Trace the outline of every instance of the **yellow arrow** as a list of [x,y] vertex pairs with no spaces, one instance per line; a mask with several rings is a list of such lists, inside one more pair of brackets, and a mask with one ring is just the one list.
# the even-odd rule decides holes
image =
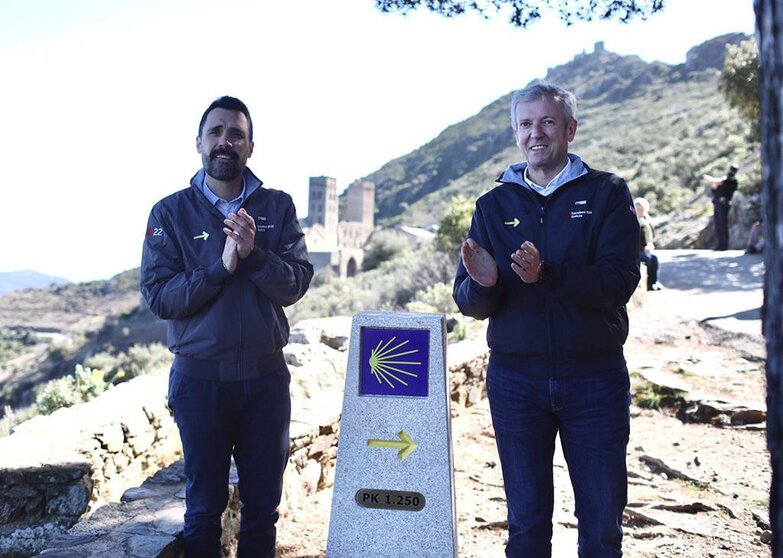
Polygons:
[[403,459],[407,458],[418,446],[404,430],[397,433],[401,441],[390,440],[370,439],[367,441],[367,445],[373,447],[379,447],[399,449],[398,458]]
[[516,217],[512,220],[514,221],[510,221],[504,222],[504,225],[512,225],[513,227],[517,227],[520,222]]
[[203,232],[199,235],[193,237],[193,239],[202,239],[206,241],[208,239],[209,235],[210,234],[205,231],[201,231]]

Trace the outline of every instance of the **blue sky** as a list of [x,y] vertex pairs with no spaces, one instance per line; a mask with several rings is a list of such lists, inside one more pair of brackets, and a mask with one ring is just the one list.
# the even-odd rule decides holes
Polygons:
[[69,0],[1,0],[0,5],[0,104],[5,108],[0,142],[6,186],[0,216],[0,271],[31,269],[79,281],[108,277],[138,265],[148,211],[159,198],[184,187],[201,164],[195,148],[198,120],[205,106],[222,93],[238,96],[249,105],[255,124],[255,152],[248,165],[270,186],[291,192],[301,217],[305,217],[308,176],[327,175],[338,179],[338,189],[428,142],[446,127],[471,116],[493,101],[604,40],[607,50],[670,63],[683,63],[689,47],[726,32],[754,32],[752,0],[667,0],[665,10],[644,23],[590,22],[567,27],[552,17],[525,30],[513,29],[502,16],[486,21],[474,15],[449,20],[426,12],[405,16],[378,13],[372,0]]

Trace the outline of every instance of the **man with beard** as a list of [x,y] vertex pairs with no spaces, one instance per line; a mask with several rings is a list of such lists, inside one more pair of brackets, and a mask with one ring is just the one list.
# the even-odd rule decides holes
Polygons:
[[159,201],[151,210],[142,255],[141,290],[154,315],[168,321],[168,346],[175,356],[169,378],[168,399],[182,439],[186,485],[186,506],[184,535],[185,557],[220,557],[221,516],[227,504],[229,472],[232,456],[239,476],[241,509],[238,556],[272,558],[275,554],[277,509],[282,493],[282,479],[289,451],[290,377],[281,348],[288,342],[288,324],[282,307],[295,303],[305,294],[313,274],[304,239],[290,195],[266,187],[245,165],[253,150],[253,125],[248,109],[240,99],[224,96],[214,101],[201,116],[196,144],[204,167],[190,180],[190,186]]
[[627,499],[626,447],[629,439],[629,377],[623,353],[629,325],[625,306],[639,282],[639,225],[626,181],[613,174],[593,169],[567,150],[577,131],[576,99],[571,92],[545,82],[535,82],[512,96],[511,119],[516,143],[525,162],[512,164],[497,178],[498,185],[478,199],[468,238],[463,245],[454,286],[454,298],[463,314],[479,319],[490,319],[486,337],[491,351],[487,370],[487,391],[504,482],[508,511],[507,558],[550,558],[551,552],[553,501],[553,452],[559,434],[574,493],[580,558],[622,557],[622,518]]

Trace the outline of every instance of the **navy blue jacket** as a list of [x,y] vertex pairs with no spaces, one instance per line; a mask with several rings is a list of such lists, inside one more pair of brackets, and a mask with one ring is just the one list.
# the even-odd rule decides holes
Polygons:
[[[564,184],[547,197],[538,196],[525,185],[499,180],[500,184],[477,200],[469,236],[494,256],[499,272],[497,285],[487,288],[473,281],[460,260],[454,284],[453,296],[462,314],[479,319],[489,318],[487,338],[492,360],[539,377],[570,376],[604,371],[625,365],[622,348],[628,333],[628,318],[625,306],[639,282],[639,226],[630,192],[624,180],[615,175],[591,169],[585,165],[587,173]],[[511,255],[528,239],[537,247],[545,264],[543,280],[532,284],[525,284],[511,268]]]
[[291,197],[285,192],[261,187],[261,181],[245,168],[245,185],[249,193],[242,206],[256,221],[255,247],[248,257],[240,260],[233,276],[224,269],[221,258],[226,236],[222,231],[224,216],[209,202],[200,189],[204,174],[203,169],[191,179],[191,186],[159,201],[152,209],[143,248],[141,271],[141,290],[154,315],[168,321],[168,347],[176,355],[175,366],[183,366],[185,372],[224,381],[248,379],[270,372],[283,363],[282,348],[288,343],[289,327],[282,307],[295,303],[306,293],[313,274],[304,239]]

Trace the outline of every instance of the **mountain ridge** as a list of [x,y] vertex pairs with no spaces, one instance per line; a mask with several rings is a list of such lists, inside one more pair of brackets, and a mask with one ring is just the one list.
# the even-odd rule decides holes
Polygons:
[[[658,147],[623,149],[628,130],[614,126],[614,138],[603,139],[597,126],[591,128],[592,118],[602,125],[613,120],[610,111],[632,115],[640,128],[650,129],[655,112],[668,113],[668,121],[681,126],[670,130],[672,143],[693,143],[705,134],[706,126],[697,124],[700,117],[707,115],[709,128],[742,129],[743,124],[739,117],[731,112],[717,89],[717,77],[723,66],[723,54],[727,44],[736,44],[750,37],[742,33],[729,33],[706,41],[689,49],[684,63],[672,65],[657,61],[646,62],[636,55],[622,55],[606,50],[602,42],[596,43],[593,52],[578,54],[570,61],[549,69],[544,79],[561,85],[575,92],[579,103],[579,128],[573,149],[597,167],[616,172],[631,180],[644,173],[644,158],[658,167],[665,163],[677,165],[679,161],[673,153],[655,157]],[[432,225],[431,218],[438,217],[446,201],[458,193],[475,197],[490,187],[504,166],[519,159],[507,116],[512,92],[508,92],[467,119],[452,125],[421,147],[389,162],[363,179],[376,183],[376,218],[383,225],[402,223],[423,226]],[[690,196],[697,186],[696,181],[715,160],[746,159],[748,154],[738,147],[727,153],[716,146],[714,153],[701,152],[679,177],[678,191],[668,195],[643,180],[632,190],[641,195],[653,190],[653,203],[663,201],[661,209],[669,211]],[[705,143],[711,145],[727,139],[712,129]],[[605,156],[602,144],[621,156]],[[683,114],[671,114],[673,106]],[[690,144],[689,152],[701,150]],[[684,128],[691,119],[690,128]]]
[[0,296],[15,291],[30,288],[35,288],[48,287],[52,285],[62,285],[71,283],[69,280],[61,277],[49,275],[32,270],[18,270],[20,271],[0,272]]

